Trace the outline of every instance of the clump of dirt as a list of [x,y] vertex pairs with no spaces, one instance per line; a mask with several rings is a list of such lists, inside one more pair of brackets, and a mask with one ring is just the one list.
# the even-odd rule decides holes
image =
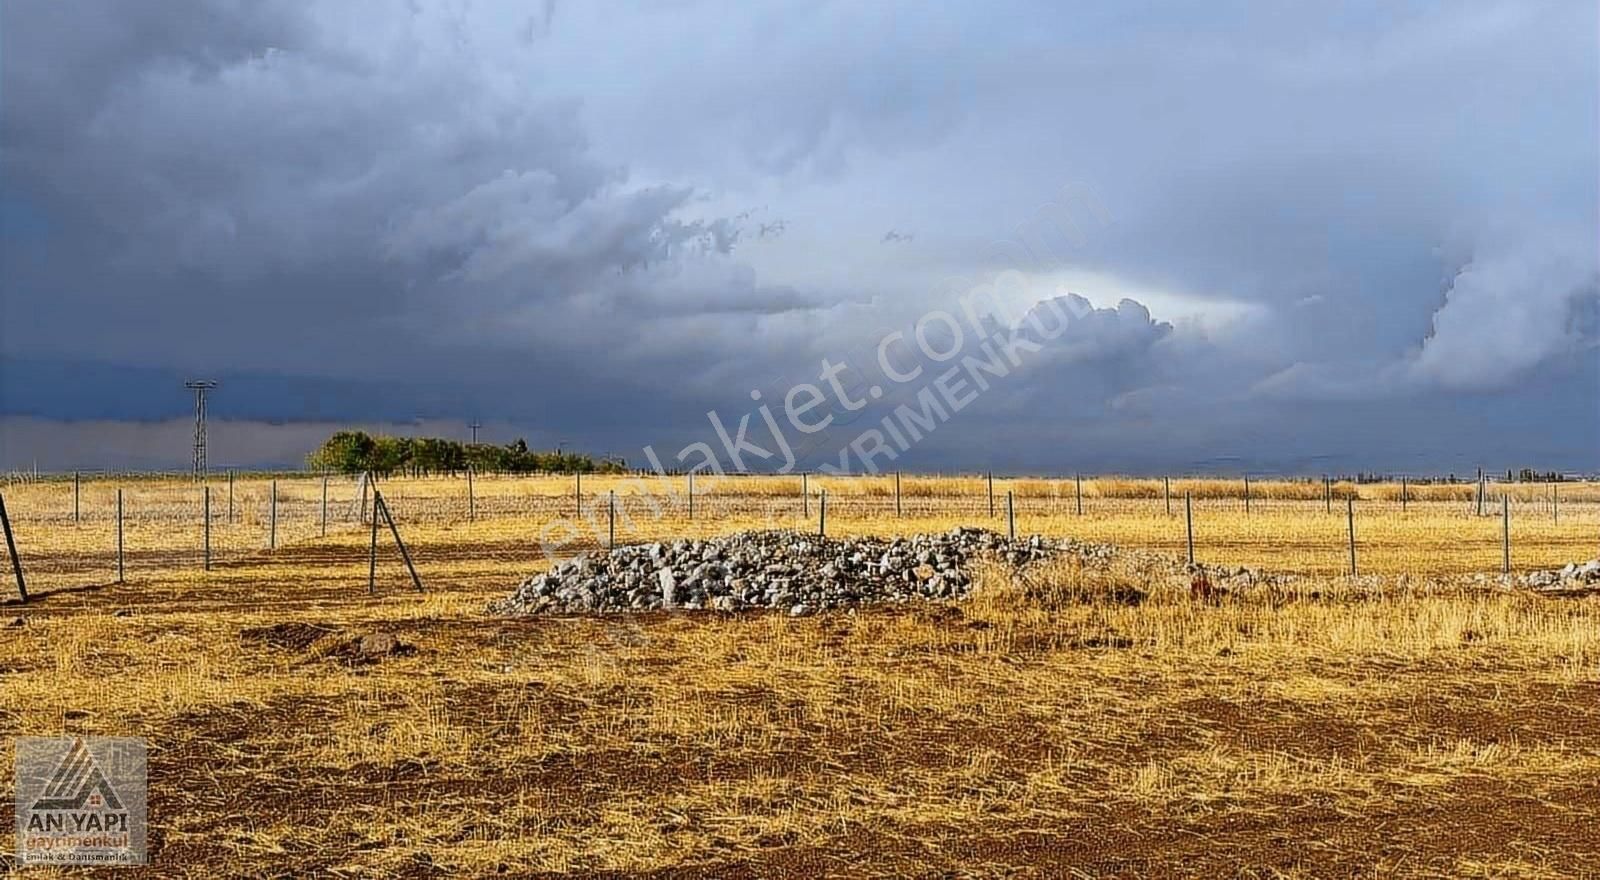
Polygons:
[[371,665],[390,657],[409,656],[416,652],[416,647],[389,633],[369,633],[331,643],[323,643],[314,653],[317,658],[334,659],[351,666]]
[[323,638],[340,632],[337,628],[310,623],[290,621],[267,626],[246,628],[240,631],[241,640],[248,644],[262,645],[280,650],[297,651],[305,650]]

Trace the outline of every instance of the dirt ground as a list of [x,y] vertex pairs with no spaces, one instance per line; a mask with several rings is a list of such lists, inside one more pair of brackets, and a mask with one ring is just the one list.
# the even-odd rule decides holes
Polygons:
[[[482,609],[540,566],[527,523],[437,521],[407,528],[427,593],[413,593],[393,548],[384,546],[374,597],[367,594],[367,533],[295,534],[272,552],[237,540],[209,573],[196,568],[191,548],[162,545],[159,522],[138,524],[134,577],[111,584],[102,538],[91,526],[23,521],[39,586],[33,602],[0,608],[0,763],[10,765],[11,735],[86,733],[146,736],[150,752],[151,876],[657,876],[1600,877],[1600,598],[1551,601],[1464,579],[1388,576],[1372,581],[1311,574],[1287,590],[1198,602],[1183,584],[1116,567],[985,568],[973,600],[793,618],[779,615],[501,619]],[[1136,580],[1150,597],[1140,606],[1094,598]],[[9,788],[0,804],[0,825],[14,821]]]

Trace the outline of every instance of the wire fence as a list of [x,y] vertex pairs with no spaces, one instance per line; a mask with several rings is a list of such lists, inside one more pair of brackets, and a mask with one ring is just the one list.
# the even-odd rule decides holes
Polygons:
[[550,555],[566,556],[611,545],[757,528],[846,533],[938,530],[960,525],[1070,536],[1162,551],[1222,564],[1256,564],[1309,573],[1428,571],[1468,573],[1550,567],[1600,555],[1600,485],[1592,483],[1373,484],[1233,481],[1192,478],[1141,480],[968,477],[688,476],[623,475],[404,477],[367,481],[342,476],[222,474],[202,485],[192,480],[95,475],[10,485],[3,493],[18,558],[34,594],[137,577],[144,573],[326,559],[329,565],[366,551],[375,485],[400,531],[418,533],[412,550],[421,569],[445,546],[453,559],[476,552],[517,567],[516,575]]

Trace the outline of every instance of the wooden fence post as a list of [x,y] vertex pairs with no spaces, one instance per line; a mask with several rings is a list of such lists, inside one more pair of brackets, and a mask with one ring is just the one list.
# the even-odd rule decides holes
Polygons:
[[1083,512],[1082,485],[1081,473],[1075,473],[1075,493],[1076,515],[1081,516]]
[[125,579],[124,554],[123,491],[120,487],[116,496],[117,537],[117,583],[123,583]]
[[1325,475],[1324,479],[1325,487],[1325,512],[1331,513],[1331,477]]
[[22,602],[26,603],[28,598],[23,570],[4,502],[3,495],[0,495],[0,524],[3,528],[4,535],[17,586],[18,592]]
[[1009,539],[1014,541],[1016,537],[1015,522],[1014,499],[1014,490],[1008,490],[1006,498],[1008,529],[1008,535]]
[[1476,515],[1481,517],[1483,514],[1483,506],[1485,494],[1485,481],[1481,466],[1478,471],[1476,506]]
[[995,515],[993,476],[991,470],[987,474],[988,510],[991,520]]
[[1164,493],[1165,514],[1170,517],[1172,514],[1171,504],[1170,477],[1163,477]]
[[1185,491],[1186,534],[1188,563],[1192,566],[1195,562],[1193,521],[1192,512],[1192,501],[1191,492]]
[[1251,504],[1250,481],[1247,473],[1244,477],[1244,498],[1246,513],[1249,514],[1251,510]]
[[1353,506],[1354,498],[1347,498],[1347,524],[1350,564],[1350,573],[1353,578],[1358,574],[1353,513]]
[[1408,503],[1408,478],[1402,477],[1401,496],[1402,512],[1406,511]]

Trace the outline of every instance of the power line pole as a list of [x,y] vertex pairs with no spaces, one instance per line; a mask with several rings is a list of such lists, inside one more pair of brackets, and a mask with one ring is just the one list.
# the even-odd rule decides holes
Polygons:
[[202,481],[206,479],[208,470],[207,455],[206,402],[207,392],[217,387],[218,382],[207,380],[193,380],[185,383],[185,387],[195,392],[195,421],[193,451],[193,475],[196,480]]
[[479,421],[475,421],[468,426],[471,430],[471,441],[474,446],[478,443],[478,432],[482,425]]

